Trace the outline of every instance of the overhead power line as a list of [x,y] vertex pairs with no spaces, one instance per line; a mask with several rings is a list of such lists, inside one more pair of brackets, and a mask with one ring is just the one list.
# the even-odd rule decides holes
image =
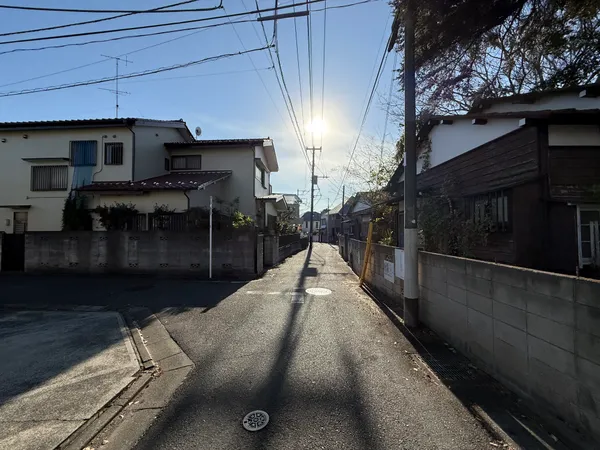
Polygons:
[[[54,45],[32,48],[19,48],[0,52],[0,55],[14,53],[33,51],[37,51],[62,48],[83,46],[100,43],[124,40],[129,39],[134,39],[182,32],[194,30],[202,30],[224,26],[232,23],[236,24],[254,22],[256,19],[243,19],[238,21],[228,22],[222,22],[215,24],[193,27],[188,27],[179,29],[154,32],[107,38],[103,39],[80,42]],[[181,37],[173,39],[173,40],[180,39]]]
[[[100,23],[134,15],[139,14],[162,12],[171,12],[169,11],[164,11],[165,9],[185,4],[196,2],[198,0],[186,0],[184,1],[167,5],[157,8],[147,10],[132,12],[104,18],[80,22],[71,23],[35,29],[23,30],[5,33],[1,33],[0,36],[7,36],[24,34],[62,29],[77,26]],[[218,9],[222,7],[221,3],[218,7],[203,8],[202,11],[209,11]]]
[[163,8],[168,8],[190,3],[196,2],[199,0],[188,0],[172,5],[163,7],[159,10],[122,10],[100,9],[81,9],[59,8],[38,7],[28,6],[4,5],[0,5],[0,9],[8,9],[19,10],[34,11],[57,12],[82,13],[107,14],[108,13],[126,13],[130,14],[151,13],[167,13],[192,12],[205,11],[205,8],[185,9],[164,11]]
[[[279,54],[277,38],[274,27],[273,40],[272,44],[275,46],[275,58],[273,57],[273,53],[269,48],[269,57],[275,69],[276,79],[292,124],[295,133],[299,143],[302,152],[308,165],[310,166],[310,160],[306,149],[306,145],[302,135],[302,129],[298,122],[297,116],[285,79]],[[269,43],[264,23],[265,22],[260,22],[266,44],[268,45]],[[258,0],[255,0],[256,6],[258,10]],[[275,63],[275,59],[277,60],[277,64]],[[277,70],[279,67],[279,73]]]
[[[88,41],[29,48],[18,48],[0,52],[0,55],[24,52],[31,52],[72,47],[77,47],[107,42],[141,38],[160,35],[164,35],[194,30],[201,30],[224,26],[231,23],[236,24],[254,22],[256,19],[244,19],[242,20],[223,22],[215,24],[195,27],[189,27],[170,30],[147,33],[129,35]],[[317,9],[313,9],[312,12],[324,11],[330,9],[338,9],[350,7],[367,3],[382,1],[383,0],[362,0],[364,1],[335,6],[328,6],[324,8]],[[185,36],[172,39],[175,40],[185,37]]]
[[394,37],[391,33],[387,42],[372,86],[370,92],[367,103],[364,110],[356,139],[353,146],[347,166],[345,170],[339,187],[336,193],[335,200],[337,200],[341,186],[343,186],[351,164],[366,121],[381,75],[387,59],[388,53],[387,49],[390,42]]
[[[144,71],[127,74],[120,76],[120,79],[127,79],[136,78],[179,69],[190,67],[192,66],[240,55],[265,50],[270,47],[267,46],[234,53],[230,53],[213,56],[180,64],[153,69],[149,69]],[[0,93],[0,97],[7,97],[60,90],[77,87],[99,84],[114,81],[114,76],[99,79],[83,81],[53,86]]]
[[[257,10],[231,14],[194,19],[157,24],[139,26],[105,30],[69,34],[22,39],[18,39],[9,41],[0,41],[0,45],[29,42],[51,40],[85,36],[137,30],[173,26],[206,21],[258,14],[271,11],[283,9],[292,8],[299,5],[317,3],[323,2],[325,0],[307,0],[306,2],[296,3],[275,8],[267,8],[261,9],[257,8]],[[5,33],[0,36],[10,35]]]

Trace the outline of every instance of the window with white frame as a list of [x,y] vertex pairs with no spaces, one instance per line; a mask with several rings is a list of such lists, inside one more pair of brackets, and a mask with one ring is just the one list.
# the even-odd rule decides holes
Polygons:
[[589,206],[582,206],[578,207],[577,213],[579,253],[580,266],[591,265],[600,265],[600,235],[599,231],[600,215],[600,205],[593,205]]
[[185,155],[181,156],[171,156],[171,170],[201,170],[201,155]]

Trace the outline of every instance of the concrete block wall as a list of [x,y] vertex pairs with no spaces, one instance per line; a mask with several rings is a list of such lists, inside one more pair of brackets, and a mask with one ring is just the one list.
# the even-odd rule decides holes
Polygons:
[[264,235],[264,265],[267,267],[271,267],[276,265],[279,261],[279,236],[275,235]]
[[[370,261],[365,276],[365,283],[387,303],[391,306],[398,306],[402,305],[403,299],[403,280],[394,275],[394,282],[385,279],[384,274],[384,262],[386,259],[393,262],[395,259],[395,247],[393,247],[377,244],[372,244]],[[366,252],[366,242],[350,239],[348,243],[348,253],[347,258],[354,272],[360,276],[363,265],[365,250]],[[345,243],[343,237],[339,243],[340,249],[344,249]],[[343,253],[346,250],[339,250]]]
[[264,267],[265,257],[264,253],[265,249],[264,246],[265,240],[265,236],[262,234],[258,234],[256,240],[256,247],[255,245],[256,251],[256,274],[259,275],[264,272]]
[[[419,252],[420,320],[494,377],[521,396],[537,405],[539,413],[557,417],[600,441],[600,281],[573,277],[498,264],[424,252]],[[394,248],[373,244],[371,259],[365,278],[367,285],[387,300],[398,303],[402,301],[403,281],[396,277],[393,284],[383,278],[383,260],[393,254]],[[339,240],[340,253],[349,263],[356,274],[360,275],[366,248],[365,242],[349,239],[346,256],[344,237]]]
[[[45,232],[27,233],[25,240],[25,272],[127,273],[158,273],[188,275],[208,278],[209,257],[208,232],[187,233],[156,231],[152,232],[83,232]],[[213,277],[228,276],[251,278],[256,274],[256,249],[258,242],[254,232],[235,232],[228,234],[216,232],[213,235]],[[262,239],[259,248],[262,254]]]
[[591,280],[479,261],[421,252],[419,256],[420,320],[473,360],[481,367],[514,391],[537,404],[541,412],[559,418],[600,440],[600,282]]

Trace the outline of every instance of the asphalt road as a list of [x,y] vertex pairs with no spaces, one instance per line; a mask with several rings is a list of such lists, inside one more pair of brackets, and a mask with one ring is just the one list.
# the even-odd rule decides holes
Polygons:
[[[445,387],[435,383],[411,359],[412,347],[388,319],[358,287],[356,277],[338,255],[335,247],[316,243],[312,251],[303,251],[267,273],[263,278],[246,284],[158,283],[147,288],[124,287],[110,298],[115,302],[142,303],[152,307],[173,337],[196,365],[195,369],[138,444],[137,449],[480,449],[492,448],[492,439],[456,397]],[[241,421],[245,414],[254,409],[262,409],[270,413],[270,422],[265,429],[252,433],[243,429]],[[330,289],[331,294],[320,296],[308,294],[304,290],[315,287]]]

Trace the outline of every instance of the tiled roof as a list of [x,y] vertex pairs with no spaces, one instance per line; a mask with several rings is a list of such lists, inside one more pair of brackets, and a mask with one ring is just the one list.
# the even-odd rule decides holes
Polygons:
[[196,140],[192,142],[169,142],[164,144],[166,148],[198,147],[217,146],[240,145],[263,145],[264,141],[269,140],[269,138],[246,138],[244,139],[228,139],[206,140]]
[[91,192],[114,191],[145,191],[168,190],[177,190],[184,191],[202,189],[207,186],[215,183],[227,178],[231,175],[232,171],[197,171],[195,172],[174,172],[169,174],[138,181],[133,182],[129,181],[97,182],[81,187],[77,190]]

